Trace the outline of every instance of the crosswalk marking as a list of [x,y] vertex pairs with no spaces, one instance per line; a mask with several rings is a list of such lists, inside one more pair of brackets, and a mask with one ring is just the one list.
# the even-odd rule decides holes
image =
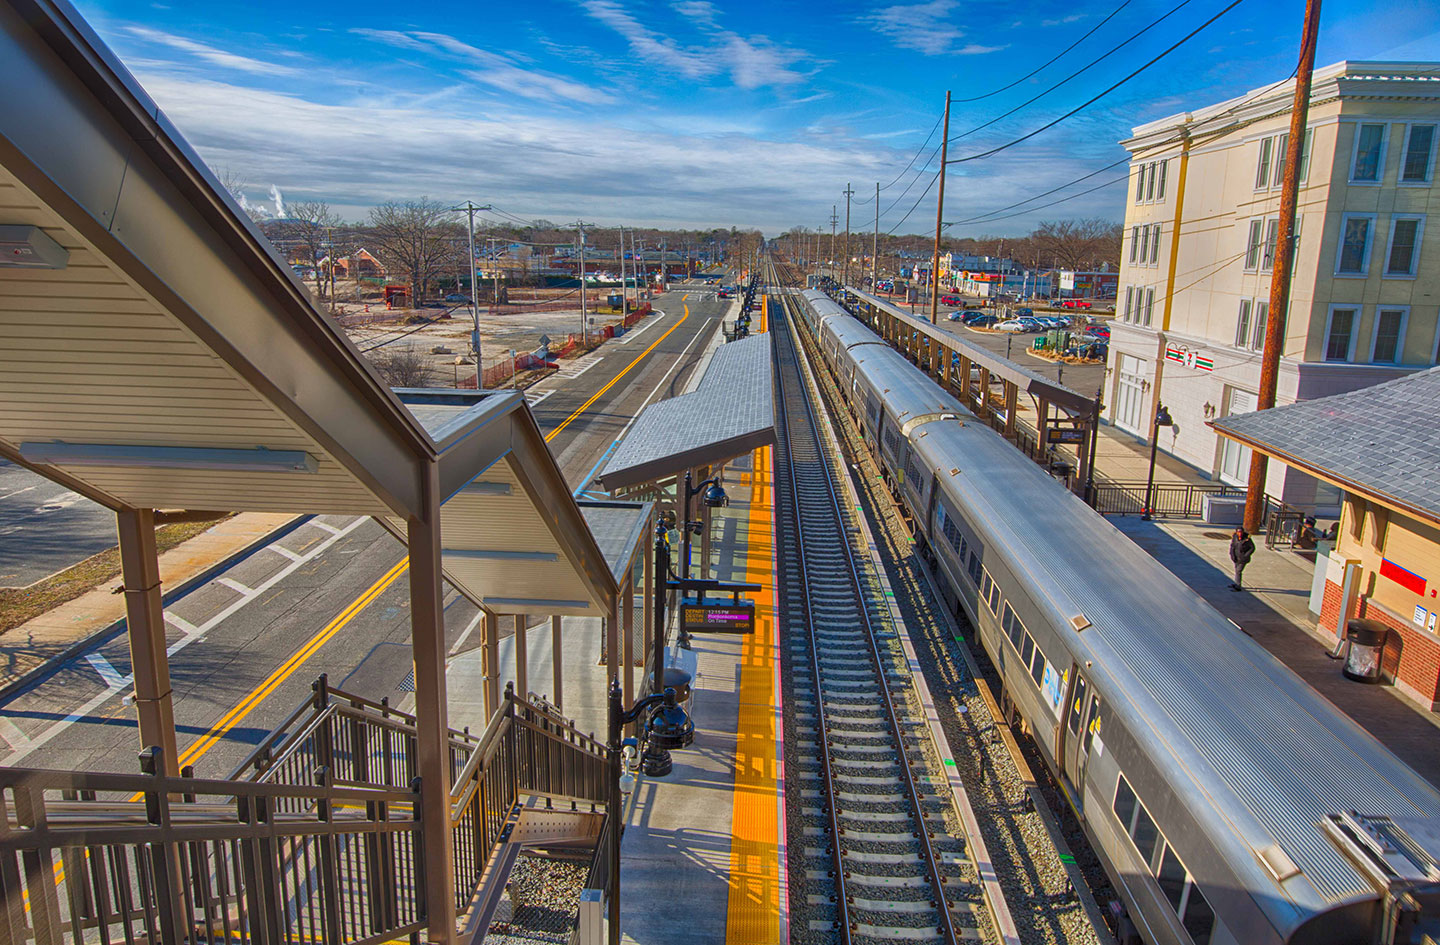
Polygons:
[[186,635],[193,635],[199,632],[199,628],[184,618],[170,611],[166,610],[163,615],[166,621]]
[[239,582],[227,577],[221,577],[216,579],[215,583],[225,586],[247,597],[255,595],[255,590]]
[[108,690],[114,691],[124,688],[127,684],[127,678],[121,675],[102,653],[97,651],[85,655],[85,659],[100,676],[105,683]]
[[558,371],[556,376],[563,378],[577,378],[603,360],[604,355],[590,354],[578,359],[569,366]]

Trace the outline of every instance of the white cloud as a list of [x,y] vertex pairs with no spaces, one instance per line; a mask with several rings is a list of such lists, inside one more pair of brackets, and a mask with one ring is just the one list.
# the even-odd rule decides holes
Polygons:
[[593,18],[609,27],[625,39],[636,56],[691,79],[705,79],[728,73],[734,85],[746,89],[790,85],[803,81],[807,76],[791,67],[808,58],[805,53],[775,43],[760,34],[747,37],[719,27],[717,7],[704,0],[683,0],[672,5],[675,11],[692,22],[705,34],[705,41],[692,47],[683,46],[671,37],[652,30],[615,0],[582,0],[580,6]]
[[260,75],[294,76],[301,74],[301,70],[237,54],[173,34],[146,27],[132,25],[124,28],[131,35],[146,42],[162,45],[185,52],[210,64],[233,70]]
[[861,22],[892,41],[897,47],[914,50],[928,56],[956,54],[961,55],[983,54],[999,50],[1005,47],[973,44],[959,45],[966,33],[950,22],[958,4],[957,0],[930,0],[928,2],[887,6],[861,18]]
[[408,32],[355,27],[351,32],[395,47],[433,55],[438,54],[483,67],[478,69],[463,69],[461,74],[475,81],[519,96],[543,101],[603,104],[615,101],[612,94],[584,83],[550,73],[522,68],[509,58],[471,45],[446,34],[418,31]]

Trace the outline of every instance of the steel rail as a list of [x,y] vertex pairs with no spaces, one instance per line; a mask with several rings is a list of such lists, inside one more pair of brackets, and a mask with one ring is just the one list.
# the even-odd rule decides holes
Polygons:
[[[872,665],[876,673],[886,722],[897,749],[897,763],[915,822],[914,838],[920,843],[923,866],[935,897],[932,903],[939,918],[937,927],[946,945],[956,943],[954,924],[936,856],[925,822],[923,806],[906,751],[904,737],[885,676],[884,664],[863,590],[853,547],[845,538],[845,521],[811,401],[800,365],[801,352],[790,332],[791,300],[785,295],[778,296],[786,317],[773,319],[769,327],[777,357],[776,384],[782,387],[780,428],[785,438],[785,460],[791,483],[790,494],[803,586],[810,589],[804,522],[795,485],[800,479],[791,450],[791,409],[787,402],[792,396],[804,406],[803,430],[813,437],[816,455],[822,458],[814,474],[824,481],[828,509],[809,509],[810,514],[831,514],[845,561],[845,574],[855,598]],[[841,918],[841,941],[849,942],[849,906],[845,889],[840,827],[836,811],[836,790],[829,760],[830,746],[818,658],[812,659],[817,716],[822,743],[821,755],[836,867],[836,895]],[[804,604],[805,622],[811,633],[812,655],[819,655],[819,641],[815,639],[807,594]],[[784,391],[786,373],[793,372],[796,390]],[[772,275],[779,277],[778,267],[771,262]],[[788,346],[788,355],[782,356],[781,348]]]

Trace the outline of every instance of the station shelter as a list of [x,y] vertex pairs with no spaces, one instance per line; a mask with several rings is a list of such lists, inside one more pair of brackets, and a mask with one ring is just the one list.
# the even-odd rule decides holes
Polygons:
[[1344,498],[1333,549],[1318,561],[1311,610],[1319,612],[1318,630],[1339,640],[1351,618],[1370,619],[1388,628],[1381,660],[1382,674],[1400,693],[1428,711],[1440,706],[1440,433],[1432,419],[1440,413],[1440,371],[1437,367],[1359,390],[1216,420],[1210,424],[1221,435],[1339,488]]

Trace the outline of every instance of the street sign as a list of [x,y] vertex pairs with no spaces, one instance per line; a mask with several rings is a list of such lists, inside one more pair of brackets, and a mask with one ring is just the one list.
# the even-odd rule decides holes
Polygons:
[[1053,443],[1059,443],[1078,444],[1084,442],[1084,430],[1077,428],[1059,428],[1050,430],[1048,434],[1048,440]]
[[753,632],[755,623],[754,604],[749,600],[698,601],[694,598],[685,598],[681,604],[681,621],[683,630],[688,633],[713,632],[743,634]]

